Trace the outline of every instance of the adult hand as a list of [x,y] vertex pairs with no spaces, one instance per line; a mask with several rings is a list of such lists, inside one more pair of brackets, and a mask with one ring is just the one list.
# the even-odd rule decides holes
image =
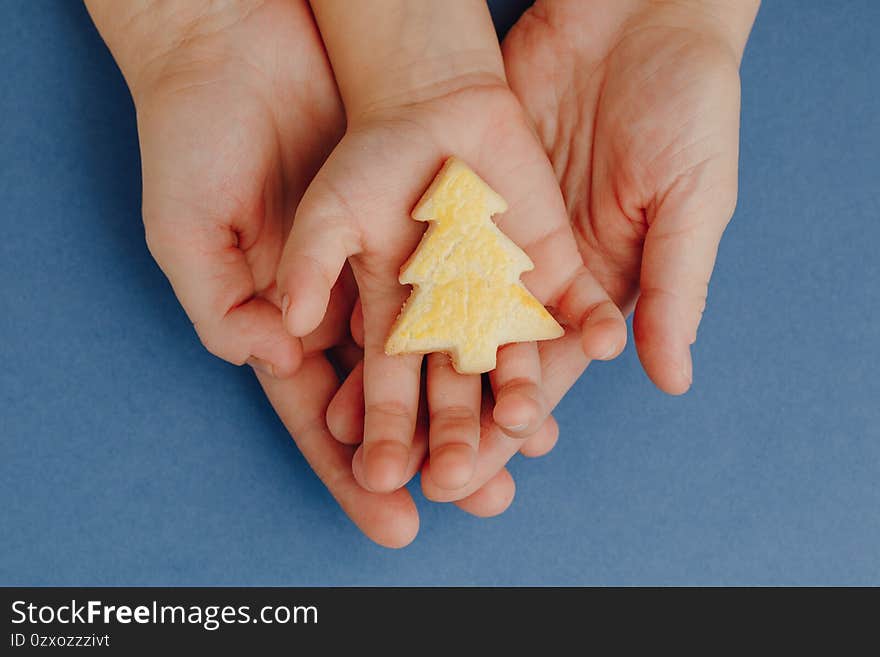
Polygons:
[[301,193],[343,131],[344,120],[337,92],[306,2],[212,3],[114,2],[110,0],[89,0],[88,8],[128,82],[137,110],[143,174],[143,216],[148,247],[172,285],[204,345],[214,354],[238,365],[245,363],[280,377],[292,375],[302,358],[301,343],[283,330],[274,281],[280,253]]
[[755,0],[696,0],[671,2],[640,0],[539,0],[514,27],[502,45],[509,82],[529,114],[554,165],[584,262],[623,309],[635,307],[634,339],[647,375],[663,390],[675,394],[686,392],[692,381],[691,344],[695,341],[719,241],[736,204],[740,95],[738,65],[759,3]]

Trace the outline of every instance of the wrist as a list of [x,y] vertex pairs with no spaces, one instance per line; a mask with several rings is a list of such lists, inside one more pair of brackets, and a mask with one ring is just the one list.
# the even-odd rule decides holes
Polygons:
[[[573,49],[591,48],[596,34],[626,33],[630,29],[647,27],[685,29],[713,41],[732,54],[739,63],[761,0],[592,0],[588,3],[581,0],[538,0],[535,6],[545,23],[561,34],[560,40]],[[590,30],[584,29],[587,22]]]
[[697,29],[701,29],[708,33],[713,33],[720,37],[734,54],[738,62],[740,61],[760,4],[760,0],[688,0],[688,4],[692,13],[692,20]]
[[150,86],[161,73],[164,63],[184,45],[191,46],[221,32],[252,10],[256,0],[242,1],[227,0],[210,3],[199,3],[188,0],[128,0],[122,3],[115,0],[85,0],[86,6],[98,30],[114,57],[136,102],[139,93]]
[[510,91],[504,74],[488,67],[472,66],[463,66],[450,69],[433,69],[430,64],[414,63],[411,69],[400,76],[385,77],[382,84],[361,95],[342,94],[349,130],[370,122],[381,121],[399,116],[409,109],[439,99],[465,94],[470,90],[493,91]]
[[349,125],[360,123],[368,117],[393,113],[400,109],[470,88],[490,86],[507,88],[499,43],[484,0],[453,0],[446,2],[413,2],[409,0],[371,0],[355,3],[344,0],[311,0],[312,8],[323,38],[346,111]]

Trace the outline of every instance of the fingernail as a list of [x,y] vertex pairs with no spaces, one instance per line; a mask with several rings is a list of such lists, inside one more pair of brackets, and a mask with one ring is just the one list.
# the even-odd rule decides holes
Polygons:
[[618,344],[606,352],[600,359],[606,361],[612,359],[623,350]]
[[274,376],[274,371],[271,364],[261,359],[255,357],[251,357],[245,362],[255,370],[263,374]]
[[528,423],[517,424],[519,425],[507,426],[502,427],[507,430],[515,432],[519,432],[524,430],[528,427]]
[[281,301],[281,305],[282,319],[286,319],[287,312],[290,304],[290,300],[288,294],[283,294]]

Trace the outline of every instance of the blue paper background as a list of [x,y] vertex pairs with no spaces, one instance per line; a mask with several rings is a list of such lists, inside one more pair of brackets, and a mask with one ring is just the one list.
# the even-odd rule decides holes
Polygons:
[[[5,2],[0,5],[0,501],[0,584],[135,585],[546,584],[880,584],[880,267],[877,253],[880,225],[880,2],[834,2],[768,1],[760,14],[743,66],[742,174],[739,209],[722,245],[695,357],[696,385],[683,399],[663,396],[646,380],[631,346],[617,363],[594,366],[557,409],[563,438],[549,458],[512,462],[519,496],[506,515],[487,521],[420,500],[422,532],[404,551],[386,551],[362,537],[309,470],[248,371],[227,365],[205,353],[145,246],[139,218],[139,161],[133,109],[122,79],[79,2]],[[516,16],[509,3],[495,2],[508,23]]]

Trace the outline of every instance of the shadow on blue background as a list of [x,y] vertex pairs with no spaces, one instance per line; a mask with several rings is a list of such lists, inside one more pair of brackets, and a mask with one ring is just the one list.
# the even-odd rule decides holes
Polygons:
[[204,352],[166,282],[145,248],[139,217],[139,161],[133,108],[122,79],[79,3],[41,2],[0,4],[0,277],[0,334],[4,364],[0,370],[0,584],[687,584],[714,583],[880,583],[880,268],[876,249],[880,234],[880,46],[873,29],[880,23],[880,4],[865,0],[832,6],[817,2],[765,3],[743,64],[743,119],[740,205],[722,246],[696,353],[696,387],[682,399],[663,396],[646,380],[631,347],[616,363],[593,367],[557,409],[563,437],[552,455],[534,462],[513,461],[519,496],[507,514],[491,521],[472,519],[452,507],[420,502],[423,530],[413,545],[397,553],[374,546],[357,532],[305,464],[248,370],[228,366]]

